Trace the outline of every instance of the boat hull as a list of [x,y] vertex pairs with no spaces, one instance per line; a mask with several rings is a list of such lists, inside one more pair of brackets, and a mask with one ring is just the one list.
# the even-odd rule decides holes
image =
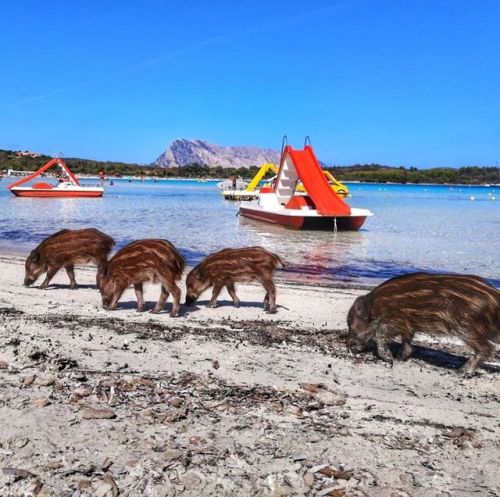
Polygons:
[[328,216],[318,216],[314,217],[310,216],[291,215],[287,215],[256,209],[241,207],[240,209],[241,215],[247,218],[284,226],[291,229],[319,230],[331,231],[336,229],[340,231],[357,231],[361,228],[365,221],[367,216],[332,217]]
[[56,188],[44,190],[45,189],[18,188],[14,188],[10,190],[15,196],[22,197],[49,198],[95,198],[103,196],[103,189],[92,189],[73,190],[65,189],[57,190]]

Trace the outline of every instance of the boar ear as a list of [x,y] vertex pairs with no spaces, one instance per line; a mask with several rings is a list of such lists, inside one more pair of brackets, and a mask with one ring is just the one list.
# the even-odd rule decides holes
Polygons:
[[108,275],[108,266],[107,262],[102,262],[98,267],[97,276],[99,277],[106,278]]
[[368,298],[367,300],[366,296],[361,296],[356,299],[353,306],[355,314],[361,319],[364,320],[368,320],[370,312]]
[[199,265],[197,265],[194,269],[194,274],[197,279],[203,279],[203,273]]
[[33,250],[30,254],[29,257],[32,263],[39,264],[40,262],[40,254],[37,250]]

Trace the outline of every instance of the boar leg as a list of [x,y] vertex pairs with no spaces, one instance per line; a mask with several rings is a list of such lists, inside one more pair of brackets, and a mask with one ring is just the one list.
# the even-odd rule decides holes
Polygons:
[[374,331],[375,342],[377,347],[378,354],[380,358],[392,365],[394,359],[388,345],[391,338],[397,334],[390,327],[385,324],[378,322],[374,322],[369,326],[373,327]]
[[470,377],[474,375],[476,369],[480,365],[490,357],[494,351],[494,346],[487,341],[480,344],[476,342],[465,342],[473,349],[475,353],[464,365],[459,368],[459,373],[465,377]]
[[145,304],[143,296],[143,284],[141,283],[137,283],[139,284],[134,284],[134,288],[137,301],[137,312],[143,312],[144,310],[144,306]]
[[408,338],[403,338],[402,341],[402,347],[400,351],[399,358],[400,360],[405,361],[410,357],[413,351],[412,344],[411,346],[412,337]]
[[414,333],[411,328],[407,327],[408,328],[401,333],[401,339],[402,347],[399,354],[399,360],[406,361],[410,357],[413,351],[412,345],[411,345]]
[[240,306],[240,301],[236,294],[234,283],[228,283],[226,286],[227,290],[233,301],[234,305],[234,307],[239,308]]
[[[180,307],[181,291],[179,287],[173,281],[172,283],[164,282],[165,289],[169,291],[172,294],[173,302],[172,308],[170,313],[170,317],[177,317],[179,314]],[[163,301],[162,310],[165,303]],[[165,294],[168,296],[168,293]],[[165,299],[166,301],[166,296]]]
[[266,291],[266,296],[264,300],[264,309],[268,308],[268,313],[276,313],[276,289],[274,284],[272,280],[266,280],[262,279],[261,282]]
[[207,306],[213,308],[217,307],[217,300],[218,296],[224,285],[218,282],[214,284],[212,294],[212,296]]
[[166,287],[162,283],[161,288],[161,292],[158,300],[154,307],[151,311],[151,313],[160,313],[164,308],[166,302],[168,298],[169,293]]
[[46,289],[50,281],[54,276],[60,268],[61,267],[53,267],[49,266],[47,270],[46,277],[42,284],[40,285],[40,289]]
[[77,286],[74,270],[74,265],[70,264],[65,266],[66,271],[70,280],[70,288],[75,289]]

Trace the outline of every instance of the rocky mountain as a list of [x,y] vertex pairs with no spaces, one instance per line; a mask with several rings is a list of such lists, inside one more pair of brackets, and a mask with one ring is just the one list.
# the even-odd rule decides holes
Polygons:
[[165,152],[160,155],[152,165],[158,167],[170,168],[171,167],[180,167],[192,164],[196,164],[207,165],[211,167],[220,166],[224,168],[235,168],[255,166],[259,166],[266,162],[278,162],[280,157],[279,152],[271,149],[264,149],[256,147],[244,146],[222,146],[204,141],[200,140],[177,139],[172,142]]

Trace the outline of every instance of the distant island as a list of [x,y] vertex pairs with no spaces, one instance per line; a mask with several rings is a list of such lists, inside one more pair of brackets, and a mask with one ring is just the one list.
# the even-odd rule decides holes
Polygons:
[[[172,165],[180,158],[170,155],[168,150],[153,163],[149,165],[64,157],[66,162],[75,173],[81,175],[95,175],[102,169],[108,176],[140,176],[164,178],[182,177],[187,178],[225,178],[234,175],[248,180],[253,177],[262,163],[267,160],[275,160],[280,156],[271,150],[249,147],[223,147],[223,166],[213,162],[210,165],[202,162],[195,162],[182,165]],[[338,166],[326,167],[338,180],[380,183],[407,183],[462,184],[500,184],[500,167],[479,167],[471,166],[456,168],[443,167],[427,169],[419,169],[415,167],[393,167],[376,164],[356,164],[351,166]],[[51,158],[46,155],[25,151],[0,150],[0,171],[14,170],[35,171]],[[207,151],[205,142],[197,140],[192,142],[198,147],[205,148],[205,156],[210,154],[210,160],[217,161],[217,150],[213,148]],[[190,147],[185,159],[192,160],[198,157]],[[188,140],[183,140],[182,150],[186,150]],[[230,153],[236,153],[236,158],[232,160]],[[232,163],[239,165],[236,167],[227,166]],[[240,165],[247,162],[248,167]],[[163,165],[168,161],[170,165]]]

